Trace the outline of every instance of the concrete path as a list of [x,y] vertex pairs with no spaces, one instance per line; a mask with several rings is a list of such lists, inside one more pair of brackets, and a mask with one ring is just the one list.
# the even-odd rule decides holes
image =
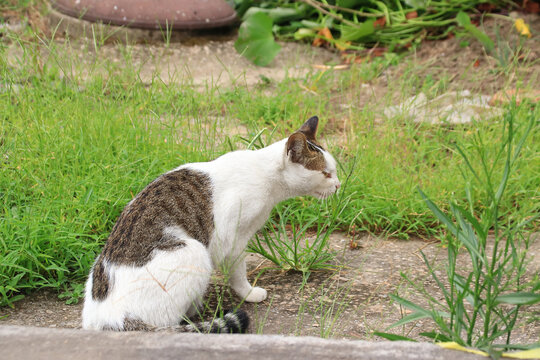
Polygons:
[[43,359],[68,360],[129,359],[217,359],[224,360],[255,359],[274,359],[278,360],[293,359],[327,360],[331,359],[416,360],[451,360],[455,359],[474,360],[485,359],[484,357],[467,353],[443,349],[435,345],[427,343],[399,342],[378,342],[335,340],[328,340],[311,337],[299,337],[244,335],[224,335],[151,333],[129,332],[98,332],[68,329],[55,329],[28,327],[0,326],[0,342],[1,356],[2,360]]

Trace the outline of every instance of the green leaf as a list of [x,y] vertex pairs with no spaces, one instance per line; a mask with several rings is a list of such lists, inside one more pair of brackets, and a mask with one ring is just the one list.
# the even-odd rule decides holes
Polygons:
[[423,332],[418,335],[422,336],[427,337],[437,342],[450,342],[453,340],[443,334],[434,332]]
[[431,312],[427,310],[416,304],[415,304],[410,301],[395,295],[390,294],[390,296],[392,300],[393,300],[407,308],[427,316],[427,317],[431,317]]
[[422,191],[419,187],[418,191],[428,207],[440,221],[444,223],[449,230],[455,235],[459,234],[458,233],[457,227],[455,225],[450,219],[450,218],[443,213]]
[[297,40],[301,40],[305,38],[313,38],[316,36],[316,32],[314,30],[307,28],[299,28],[294,34],[294,39]]
[[465,13],[460,11],[457,15],[456,18],[458,24],[464,27],[471,25],[470,19],[468,15]]
[[478,268],[478,259],[484,266],[486,263],[486,261],[479,250],[478,241],[471,224],[467,223],[460,212],[452,205],[452,211],[456,218],[458,222],[461,229],[457,234],[455,234],[459,241],[466,247],[470,254],[474,269],[477,270]]
[[472,24],[468,15],[463,12],[459,12],[456,17],[456,20],[458,23],[460,25],[479,41],[480,41],[485,48],[488,52],[492,52],[494,49],[494,42],[490,39],[488,35],[487,35],[476,27],[476,26]]
[[315,21],[312,21],[304,19],[299,22],[305,27],[311,29],[319,30],[323,28],[324,26],[323,24]]
[[411,338],[399,335],[381,332],[373,332],[374,335],[384,338],[391,341],[408,341],[415,342],[417,341]]
[[501,348],[507,350],[528,350],[540,348],[540,341],[535,343],[529,344],[492,344],[492,347],[497,348]]
[[362,23],[358,25],[360,26],[356,27],[345,25],[341,25],[341,35],[340,40],[347,41],[354,41],[372,34],[375,32],[374,19],[370,19]]
[[484,230],[483,226],[479,223],[472,213],[469,212],[463,208],[455,204],[452,204],[452,205],[454,212],[458,212],[467,219],[468,222],[472,225],[474,229],[479,235],[481,239],[485,239],[487,238],[487,234]]
[[483,349],[484,350],[487,352],[492,359],[500,359],[503,353],[502,350],[498,350],[494,349],[490,344],[487,348]]
[[422,9],[426,8],[427,2],[427,0],[404,0],[404,3],[412,8],[421,9]]
[[425,318],[429,318],[433,317],[429,314],[428,314],[421,312],[414,312],[404,317],[400,320],[391,325],[384,330],[388,330],[405,324],[411,322],[419,320]]
[[259,13],[263,13],[267,15],[275,24],[280,24],[292,20],[301,18],[304,14],[303,8],[300,9],[280,7],[269,9],[257,7],[250,7],[246,12],[243,17],[244,20],[246,20],[250,17],[255,15]]
[[271,62],[280,50],[281,46],[275,42],[272,32],[272,21],[270,17],[263,13],[255,13],[244,21],[240,27],[237,41],[235,43],[235,49],[241,54],[258,66],[266,66]]
[[540,294],[536,293],[524,292],[514,292],[516,293],[505,294],[497,296],[495,300],[497,304],[502,303],[516,305],[530,305],[535,304],[540,302]]

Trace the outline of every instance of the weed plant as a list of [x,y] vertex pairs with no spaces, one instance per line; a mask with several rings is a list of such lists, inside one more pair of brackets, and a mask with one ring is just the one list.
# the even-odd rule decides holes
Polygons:
[[[389,327],[395,327],[426,318],[434,320],[436,331],[420,334],[438,341],[453,341],[463,346],[471,346],[485,350],[494,355],[501,349],[520,347],[511,343],[511,335],[523,306],[540,302],[540,280],[536,277],[529,281],[526,277],[527,253],[531,237],[522,230],[539,216],[537,212],[518,223],[512,222],[506,215],[501,213],[500,208],[512,177],[519,176],[520,153],[528,144],[527,139],[531,132],[538,130],[538,113],[531,112],[520,121],[516,117],[517,112],[514,105],[505,115],[501,132],[502,141],[489,148],[486,143],[491,140],[479,133],[467,150],[461,146],[455,147],[464,160],[465,168],[463,174],[469,185],[466,189],[467,200],[464,206],[451,202],[449,216],[444,212],[419,189],[420,194],[429,208],[447,229],[446,241],[448,256],[445,280],[436,273],[434,264],[422,252],[423,260],[443,297],[442,301],[404,273],[403,277],[425,297],[429,305],[425,307],[397,295],[391,295],[393,300],[413,312]],[[464,250],[471,262],[472,270],[465,270],[458,265],[458,254]],[[485,191],[481,194],[473,189],[473,182]],[[483,207],[478,212],[477,198],[482,198]],[[376,334],[391,339],[401,339],[385,333]]]
[[257,65],[266,66],[282,48],[274,40],[274,35],[282,39],[301,41],[317,41],[328,42],[340,50],[361,50],[367,47],[382,47],[394,50],[415,46],[424,39],[443,39],[456,30],[457,25],[464,27],[489,49],[493,49],[493,42],[472,24],[465,12],[474,12],[479,4],[503,5],[500,1],[461,0],[443,1],[404,0],[388,1],[340,1],[332,2],[312,0],[293,1],[275,0],[266,0],[255,2],[251,0],[232,0],[243,22],[239,31],[239,38],[235,45],[239,52]]
[[[276,214],[260,232],[256,234],[254,240],[249,244],[248,251],[260,254],[271,261],[285,271],[293,270],[298,271],[307,276],[312,270],[332,269],[331,261],[334,257],[334,254],[328,250],[328,238],[335,226],[328,227],[329,223],[317,224],[314,219],[303,223],[297,218],[302,215],[295,211],[289,206],[285,205],[280,207]],[[316,227],[316,232],[315,239],[310,241],[309,232]],[[277,216],[277,220],[273,219]]]

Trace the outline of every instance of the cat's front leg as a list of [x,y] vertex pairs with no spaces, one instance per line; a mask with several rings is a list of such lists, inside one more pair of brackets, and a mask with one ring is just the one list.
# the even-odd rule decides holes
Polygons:
[[229,281],[232,288],[237,294],[239,296],[244,299],[248,302],[259,302],[264,301],[267,297],[267,291],[263,288],[251,286],[247,279],[245,259],[242,257],[241,259],[237,259],[234,263],[231,270],[231,275]]

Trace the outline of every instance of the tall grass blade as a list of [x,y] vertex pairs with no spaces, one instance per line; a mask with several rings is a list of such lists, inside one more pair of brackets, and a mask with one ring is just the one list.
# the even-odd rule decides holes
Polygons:
[[495,298],[495,303],[500,304],[505,303],[503,304],[522,305],[532,305],[540,302],[540,294],[532,292],[517,292],[513,293],[500,295]]
[[411,338],[404,336],[389,333],[381,332],[373,332],[374,335],[378,336],[391,341],[406,341],[417,342],[417,341]]

